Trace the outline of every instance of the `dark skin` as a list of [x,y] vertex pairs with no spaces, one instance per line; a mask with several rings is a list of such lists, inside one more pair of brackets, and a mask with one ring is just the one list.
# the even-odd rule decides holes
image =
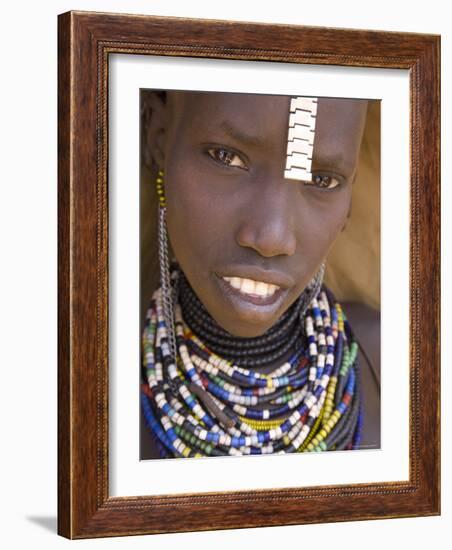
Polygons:
[[[168,233],[175,256],[194,290],[217,323],[236,337],[253,337],[265,333],[300,295],[319,268],[346,222],[350,209],[352,192],[366,116],[367,101],[357,100],[319,99],[312,171],[314,176],[326,176],[327,187],[284,177],[290,97],[280,96],[193,92],[171,92],[164,95],[153,94],[149,141],[154,161],[165,173]],[[219,278],[224,275],[254,278],[258,280],[278,279],[283,288],[280,299],[270,307],[255,305],[229,294]],[[350,320],[369,329],[362,337],[370,344],[378,330],[373,328],[379,318],[361,306]],[[379,435],[378,418],[372,418],[365,412],[363,443],[375,444]],[[368,398],[377,399],[378,392],[372,372],[364,363],[363,379]],[[258,369],[269,373],[287,358],[281,358],[277,363]],[[158,455],[155,450],[149,451],[149,457]],[[147,437],[144,445],[150,445]]]

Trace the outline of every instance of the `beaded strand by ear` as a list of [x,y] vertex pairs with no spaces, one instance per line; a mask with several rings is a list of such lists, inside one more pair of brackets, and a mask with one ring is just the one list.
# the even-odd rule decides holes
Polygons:
[[[169,251],[166,218],[167,213],[166,206],[166,200],[164,190],[164,174],[163,170],[159,170],[156,180],[156,188],[159,202],[158,233],[159,267],[160,265],[160,283],[162,290],[163,311],[165,320],[166,328],[165,334],[169,347],[171,360],[176,363],[177,358],[176,339],[174,325],[174,311],[175,297],[177,290],[171,285]],[[177,388],[173,382],[170,386],[174,394],[177,394]]]

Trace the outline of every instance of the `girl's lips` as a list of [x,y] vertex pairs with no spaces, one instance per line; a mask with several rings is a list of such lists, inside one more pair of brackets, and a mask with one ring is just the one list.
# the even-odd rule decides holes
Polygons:
[[255,294],[246,294],[233,287],[219,275],[215,274],[215,278],[218,282],[221,290],[228,300],[232,302],[234,306],[240,308],[253,309],[257,312],[271,314],[279,308],[289,289],[278,288],[272,296],[262,296]]

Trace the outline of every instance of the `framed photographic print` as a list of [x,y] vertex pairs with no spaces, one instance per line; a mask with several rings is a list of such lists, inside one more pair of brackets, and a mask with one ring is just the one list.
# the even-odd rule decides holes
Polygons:
[[58,255],[59,534],[74,538],[265,526],[439,514],[439,318],[439,36],[69,11],[59,16]]

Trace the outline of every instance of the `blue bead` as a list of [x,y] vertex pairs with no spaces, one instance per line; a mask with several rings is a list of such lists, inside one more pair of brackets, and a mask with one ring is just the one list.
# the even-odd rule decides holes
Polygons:
[[283,422],[280,427],[283,432],[287,432],[292,426],[291,422],[288,420],[287,420]]
[[355,384],[355,374],[353,369],[349,369],[349,377],[346,388],[346,392],[349,393],[353,393],[354,388]]
[[202,417],[202,420],[206,425],[210,430],[214,425],[215,423],[213,419],[211,419],[207,414]]
[[175,432],[174,428],[169,428],[166,433],[172,442],[174,442],[177,438],[177,434]]

